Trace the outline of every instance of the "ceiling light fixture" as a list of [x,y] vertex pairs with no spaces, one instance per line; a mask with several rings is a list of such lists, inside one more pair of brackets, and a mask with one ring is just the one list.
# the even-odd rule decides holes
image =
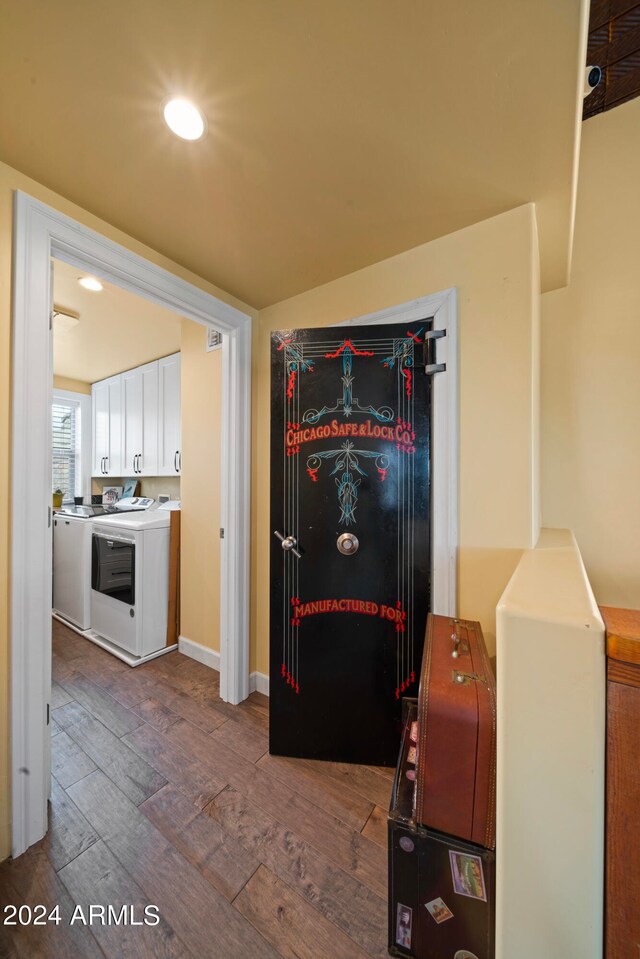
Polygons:
[[206,129],[205,119],[203,115],[194,104],[183,98],[172,98],[165,102],[163,109],[163,114],[165,121],[174,134],[186,140],[196,140],[202,137]]
[[101,282],[94,277],[88,276],[86,277],[82,277],[78,279],[79,284],[85,289],[95,292],[99,292],[103,290],[103,286]]

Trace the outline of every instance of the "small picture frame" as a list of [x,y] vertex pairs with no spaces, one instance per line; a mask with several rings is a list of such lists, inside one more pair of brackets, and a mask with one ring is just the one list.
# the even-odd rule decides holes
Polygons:
[[122,496],[124,498],[129,498],[139,496],[140,482],[137,478],[124,479],[124,490]]
[[102,493],[102,503],[105,505],[113,505],[122,497],[123,491],[123,487],[109,486],[104,486]]

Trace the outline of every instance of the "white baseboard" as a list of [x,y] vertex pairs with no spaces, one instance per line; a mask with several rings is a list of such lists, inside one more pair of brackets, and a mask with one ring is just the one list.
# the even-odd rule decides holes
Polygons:
[[178,643],[179,652],[219,672],[220,668],[220,654],[213,650],[183,636],[179,636]]
[[269,676],[265,674],[256,671],[250,674],[249,683],[250,692],[256,691],[268,697],[269,695]]
[[[219,672],[220,668],[220,654],[198,643],[183,636],[180,636],[178,642],[179,651],[185,655]],[[269,676],[256,671],[251,673],[249,679],[249,689],[250,693],[256,691],[269,697]]]

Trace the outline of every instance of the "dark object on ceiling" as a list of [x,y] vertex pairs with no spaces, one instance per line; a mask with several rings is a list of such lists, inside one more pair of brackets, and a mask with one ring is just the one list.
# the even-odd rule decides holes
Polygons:
[[600,66],[603,77],[592,92],[584,98],[583,119],[608,110],[640,95],[640,2],[636,0],[592,0],[591,5],[587,54],[587,66]]

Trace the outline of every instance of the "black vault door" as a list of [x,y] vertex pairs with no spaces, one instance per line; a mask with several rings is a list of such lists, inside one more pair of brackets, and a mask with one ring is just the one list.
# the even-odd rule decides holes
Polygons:
[[399,743],[402,695],[417,695],[421,655],[429,598],[430,542],[430,378],[422,371],[424,334],[432,321],[411,324],[283,331],[272,335],[271,553],[270,751],[274,754],[394,766]]

